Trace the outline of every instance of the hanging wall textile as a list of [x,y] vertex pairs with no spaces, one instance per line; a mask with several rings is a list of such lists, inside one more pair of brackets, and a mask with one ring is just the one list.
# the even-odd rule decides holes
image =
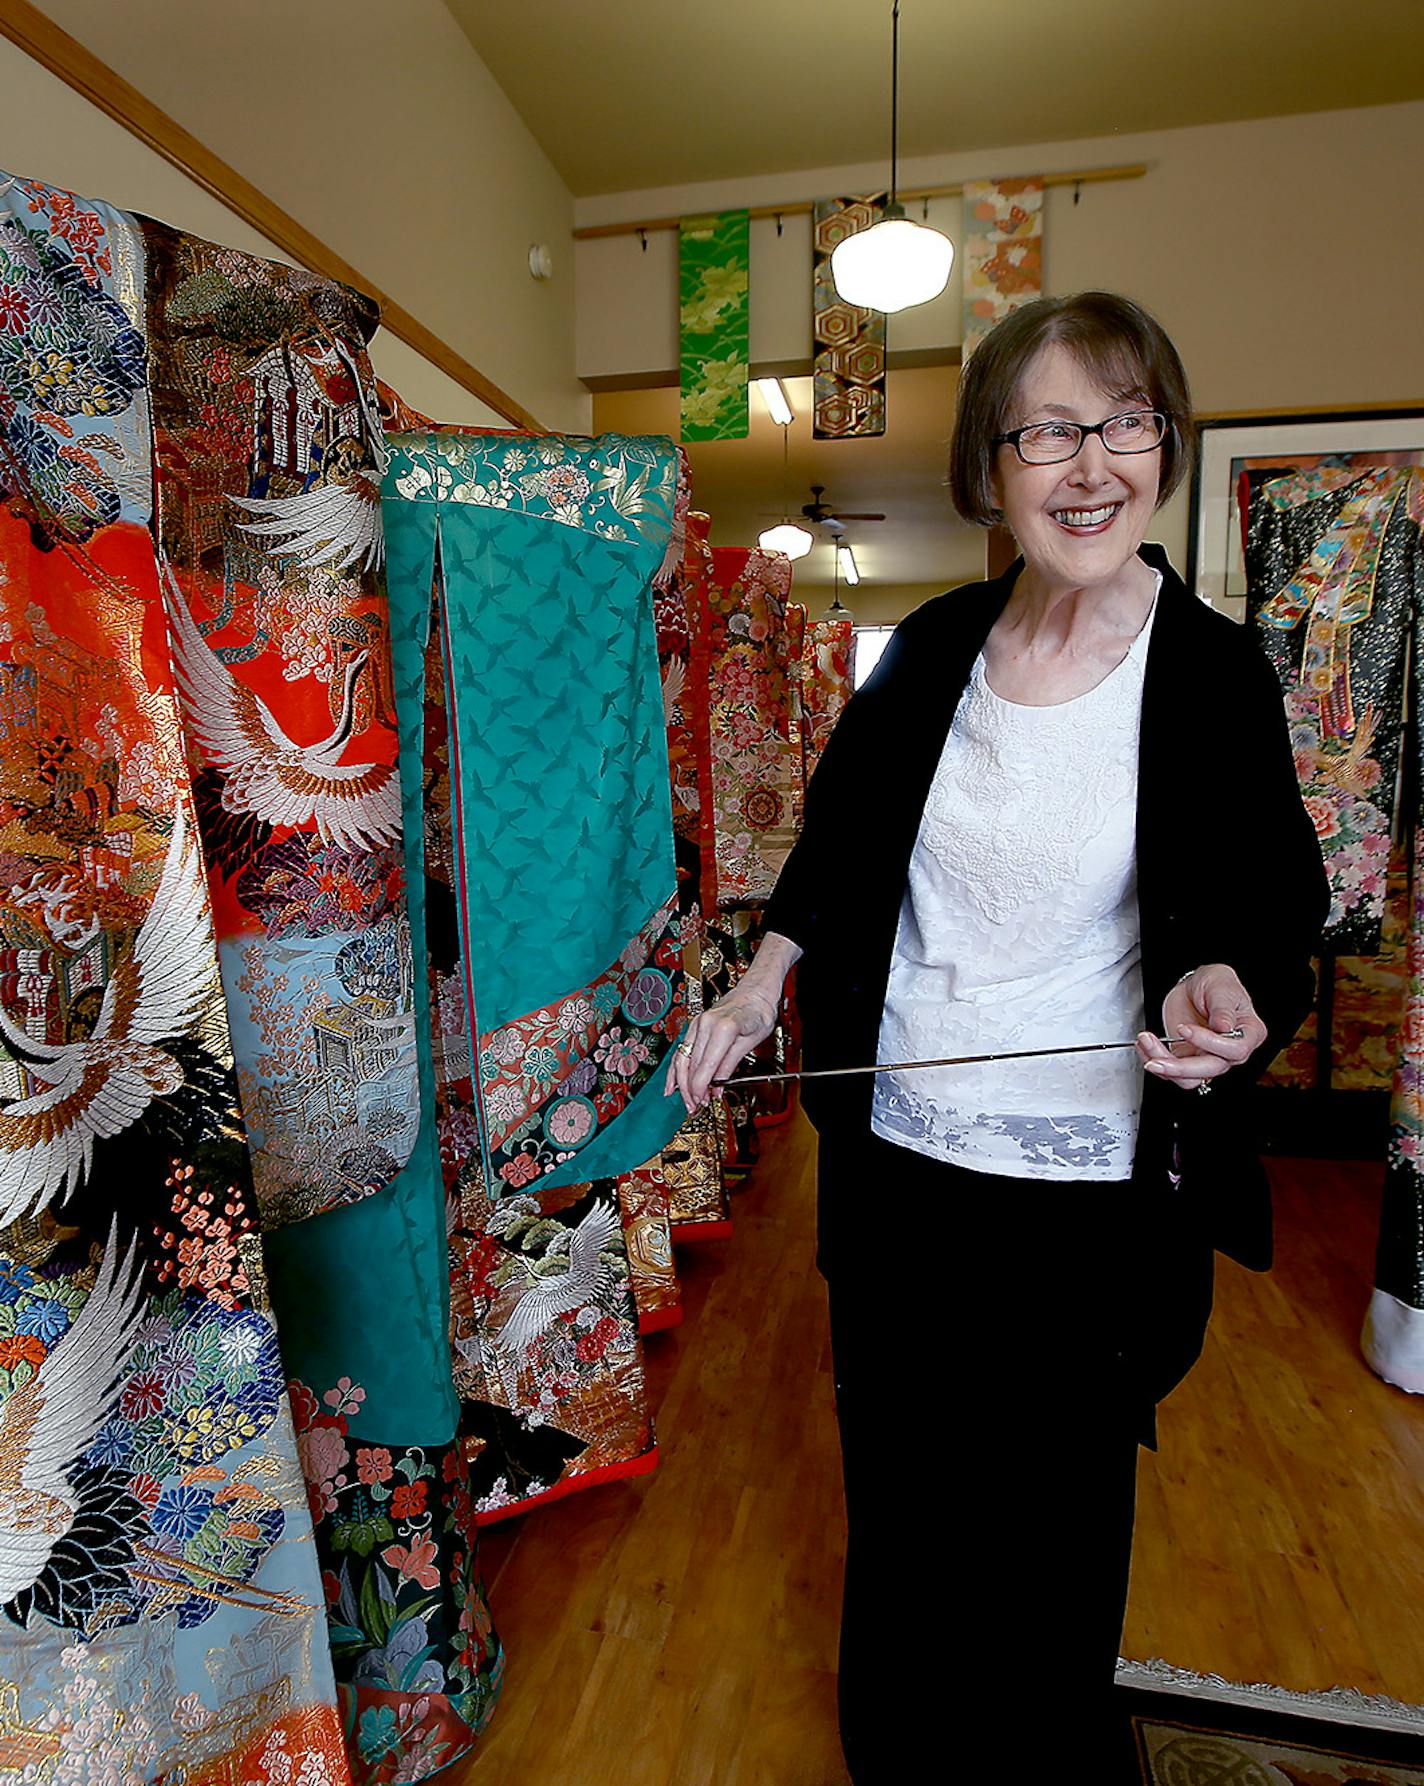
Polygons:
[[791,753],[792,831],[799,834],[803,822],[805,786],[803,728],[805,696],[805,671],[804,652],[808,615],[805,605],[792,601],[786,605],[786,652],[788,667],[788,739]]
[[1284,689],[1301,787],[1321,841],[1333,896],[1325,940],[1342,953],[1373,953],[1379,944],[1402,733],[1406,654],[1417,589],[1418,523],[1424,467],[1394,466],[1359,468],[1335,459],[1297,472],[1251,471],[1246,486],[1248,606]]
[[267,1265],[297,1421],[353,1770],[359,1782],[420,1779],[468,1752],[496,1702],[500,1659],[483,1601],[449,1352],[444,1199],[427,1071],[429,1021],[406,907],[405,876],[422,874],[419,782],[401,796],[378,496],[385,454],[365,340],[377,320],[364,300],[311,276],[146,223],[160,517],[168,612],[184,720],[202,765],[196,784],[230,1010],[236,1015],[243,1105],[269,1222],[304,1214],[312,1218],[267,1236]]
[[801,735],[805,782],[809,782],[831,733],[854,690],[855,639],[852,620],[822,618],[808,623],[802,648],[801,707]]
[[234,1053],[177,699],[178,653],[168,632],[152,537],[145,238],[134,218],[53,188],[11,178],[0,181],[0,997],[0,1493],[0,1767],[32,1781],[184,1781],[189,1786],[344,1786],[349,1779],[326,1637],[324,1604],[263,1268],[251,1159],[243,1140]]
[[[1322,845],[1333,898],[1325,940],[1350,953],[1375,953],[1380,944],[1405,699],[1417,713],[1424,689],[1417,673],[1424,633],[1424,466],[1407,463],[1353,463],[1345,456],[1286,471],[1250,471],[1245,502],[1248,607],[1283,686],[1301,788]],[[1419,805],[1424,772],[1417,746],[1401,780],[1414,842],[1404,1019],[1395,1074],[1375,1288],[1363,1341],[1367,1359],[1382,1377],[1424,1393],[1424,870]],[[1405,663],[1415,666],[1406,692]]]
[[[1350,1092],[1390,1092],[1393,1083],[1408,985],[1407,952],[1410,923],[1410,866],[1408,850],[1397,844],[1391,851],[1379,951],[1370,955],[1327,957],[1327,964],[1333,971],[1328,1090]],[[1313,1010],[1262,1079],[1263,1085],[1308,1090],[1321,1085],[1317,1016]]]
[[1043,181],[1036,178],[995,181],[967,181],[963,193],[965,252],[963,275],[963,361],[967,361],[981,340],[1010,312],[1042,295]]
[[703,914],[715,908],[716,893],[710,705],[709,614],[708,586],[711,573],[711,551],[707,541],[710,518],[693,510],[686,518],[684,548],[672,580],[655,596],[655,620],[670,764],[678,898],[684,942],[692,941]]
[[421,1101],[418,1137],[411,1159],[383,1195],[274,1236],[268,1243],[269,1272],[283,1316],[283,1346],[301,1365],[291,1391],[332,1623],[332,1638],[359,1778],[372,1782],[422,1778],[470,1752],[499,1695],[502,1663],[478,1572],[475,1493],[462,1442],[450,1347],[450,1263],[445,1185],[437,1133],[436,1075],[426,933],[427,886],[425,788],[419,765],[424,745],[424,642],[406,629],[393,634],[393,666],[402,755],[403,830],[413,955],[421,965],[414,990]]
[[476,1113],[492,1196],[513,1194],[537,1181],[548,1188],[628,1170],[654,1154],[675,1125],[658,1066],[684,1023],[669,778],[650,586],[671,544],[677,476],[673,447],[663,439],[486,436],[434,433],[392,437],[385,501],[391,604],[396,623],[423,637],[438,565],[456,834],[456,896],[480,1070]]
[[365,1197],[390,1182],[412,1150],[418,1117],[412,1025],[413,966],[402,889],[399,792],[378,495],[384,452],[364,342],[378,320],[369,302],[321,279],[145,221],[153,419],[158,464],[156,530],[165,567],[164,592],[218,929],[219,949],[258,1192],[269,1220],[283,1222]]
[[708,217],[683,218],[680,228],[679,293],[680,297],[681,437],[685,442],[743,438],[748,434],[749,323],[749,218],[745,209]]
[[790,656],[785,614],[792,580],[792,563],[783,553],[717,547],[709,586],[711,711],[717,898],[720,907],[762,903],[768,898],[793,840],[793,763],[790,736]]
[[645,1334],[674,1325],[682,1321],[682,1308],[670,1234],[668,1186],[659,1160],[618,1178],[618,1196],[639,1332]]
[[[452,767],[459,755],[449,724],[448,628],[441,617],[447,595],[437,579],[430,596],[427,624],[396,628],[398,668],[412,639],[423,655],[423,674],[414,684],[400,674],[404,783],[424,789],[425,834],[424,878],[412,900],[413,920],[425,936],[433,1007],[433,1061],[439,1155],[447,1196],[451,1293],[450,1332],[456,1386],[463,1402],[461,1431],[479,1522],[495,1520],[599,1481],[646,1472],[656,1464],[627,1254],[613,1179],[548,1191],[537,1174],[515,1195],[500,1202],[489,1194],[473,1074],[472,1023],[459,903]],[[422,714],[419,750],[403,719],[407,707]]]
[[841,241],[883,220],[885,194],[868,197],[821,199],[814,203],[812,228],[814,368],[813,431],[814,439],[836,439],[882,435],[886,424],[886,319],[883,312],[848,304],[838,295],[831,270],[830,257]]

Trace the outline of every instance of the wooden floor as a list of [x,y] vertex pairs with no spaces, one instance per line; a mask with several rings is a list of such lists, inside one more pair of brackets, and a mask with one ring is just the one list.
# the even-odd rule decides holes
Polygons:
[[[841,1513],[823,1292],[812,1263],[812,1136],[802,1121],[765,1134],[763,1164],[734,1203],[735,1238],[679,1255],[687,1323],[647,1342],[662,1461],[653,1477],[591,1490],[482,1535],[482,1555],[495,1616],[509,1655],[505,1694],[477,1758],[448,1778],[475,1786],[845,1786],[833,1715]],[[1132,1596],[1123,1654],[1307,1691],[1342,1685],[1424,1704],[1424,1403],[1381,1384],[1360,1361],[1356,1341],[1369,1285],[1379,1174],[1354,1165],[1290,1162],[1276,1168],[1280,1261],[1269,1278],[1219,1264],[1217,1313],[1205,1360],[1161,1412],[1161,1451],[1142,1457]]]
[[1313,1692],[1339,1685],[1424,1705],[1424,1400],[1388,1386],[1365,1367],[1357,1344],[1372,1280],[1382,1168],[1338,1161],[1273,1161],[1278,1257],[1272,1273],[1258,1276],[1218,1258],[1216,1309],[1202,1362],[1159,1413],[1159,1454],[1142,1454],[1132,1593],[1122,1651],[1141,1660],[1158,1655],[1184,1668]]

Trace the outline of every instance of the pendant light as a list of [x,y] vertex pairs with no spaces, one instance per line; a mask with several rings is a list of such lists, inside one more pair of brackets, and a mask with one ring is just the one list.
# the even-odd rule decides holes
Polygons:
[[845,303],[890,314],[932,300],[946,288],[953,260],[954,246],[942,232],[908,219],[897,197],[898,155],[898,60],[900,0],[894,0],[892,16],[892,130],[890,195],[883,220],[866,230],[847,236],[836,246],[831,258],[831,272],[838,295]]
[[[814,535],[804,527],[791,523],[789,519],[789,428],[792,417],[787,404],[785,422],[781,423],[783,438],[783,517],[780,523],[762,532],[758,538],[758,546],[764,550],[780,552],[794,561],[803,557],[810,552],[814,544]],[[782,391],[783,405],[786,397]]]
[[833,599],[819,618],[823,620],[853,622],[853,613],[841,601],[839,589],[841,559],[840,555],[839,542],[836,542],[833,554]]

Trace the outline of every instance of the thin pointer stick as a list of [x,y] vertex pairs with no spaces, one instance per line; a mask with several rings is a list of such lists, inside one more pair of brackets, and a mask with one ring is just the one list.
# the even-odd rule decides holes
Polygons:
[[[899,1072],[1078,1054],[1136,1049],[1136,1041],[1117,1042],[972,1055],[931,1060],[873,1064],[855,1067],[793,1071],[743,1075],[712,1080],[713,1087],[721,1087],[890,1072]],[[1183,1042],[1184,1038],[1156,1038],[1169,1050]],[[1240,1039],[1244,1032],[1236,1029],[1223,1033],[1225,1039]]]

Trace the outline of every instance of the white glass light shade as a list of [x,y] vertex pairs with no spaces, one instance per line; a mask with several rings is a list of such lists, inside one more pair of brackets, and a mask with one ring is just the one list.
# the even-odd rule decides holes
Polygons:
[[780,552],[794,560],[803,557],[810,552],[814,543],[813,535],[806,529],[789,523],[783,523],[761,533],[757,542],[763,550]]
[[903,217],[887,219],[840,241],[831,256],[831,271],[838,295],[847,304],[893,313],[928,301],[942,293],[948,281],[954,254],[953,243],[941,232]]

